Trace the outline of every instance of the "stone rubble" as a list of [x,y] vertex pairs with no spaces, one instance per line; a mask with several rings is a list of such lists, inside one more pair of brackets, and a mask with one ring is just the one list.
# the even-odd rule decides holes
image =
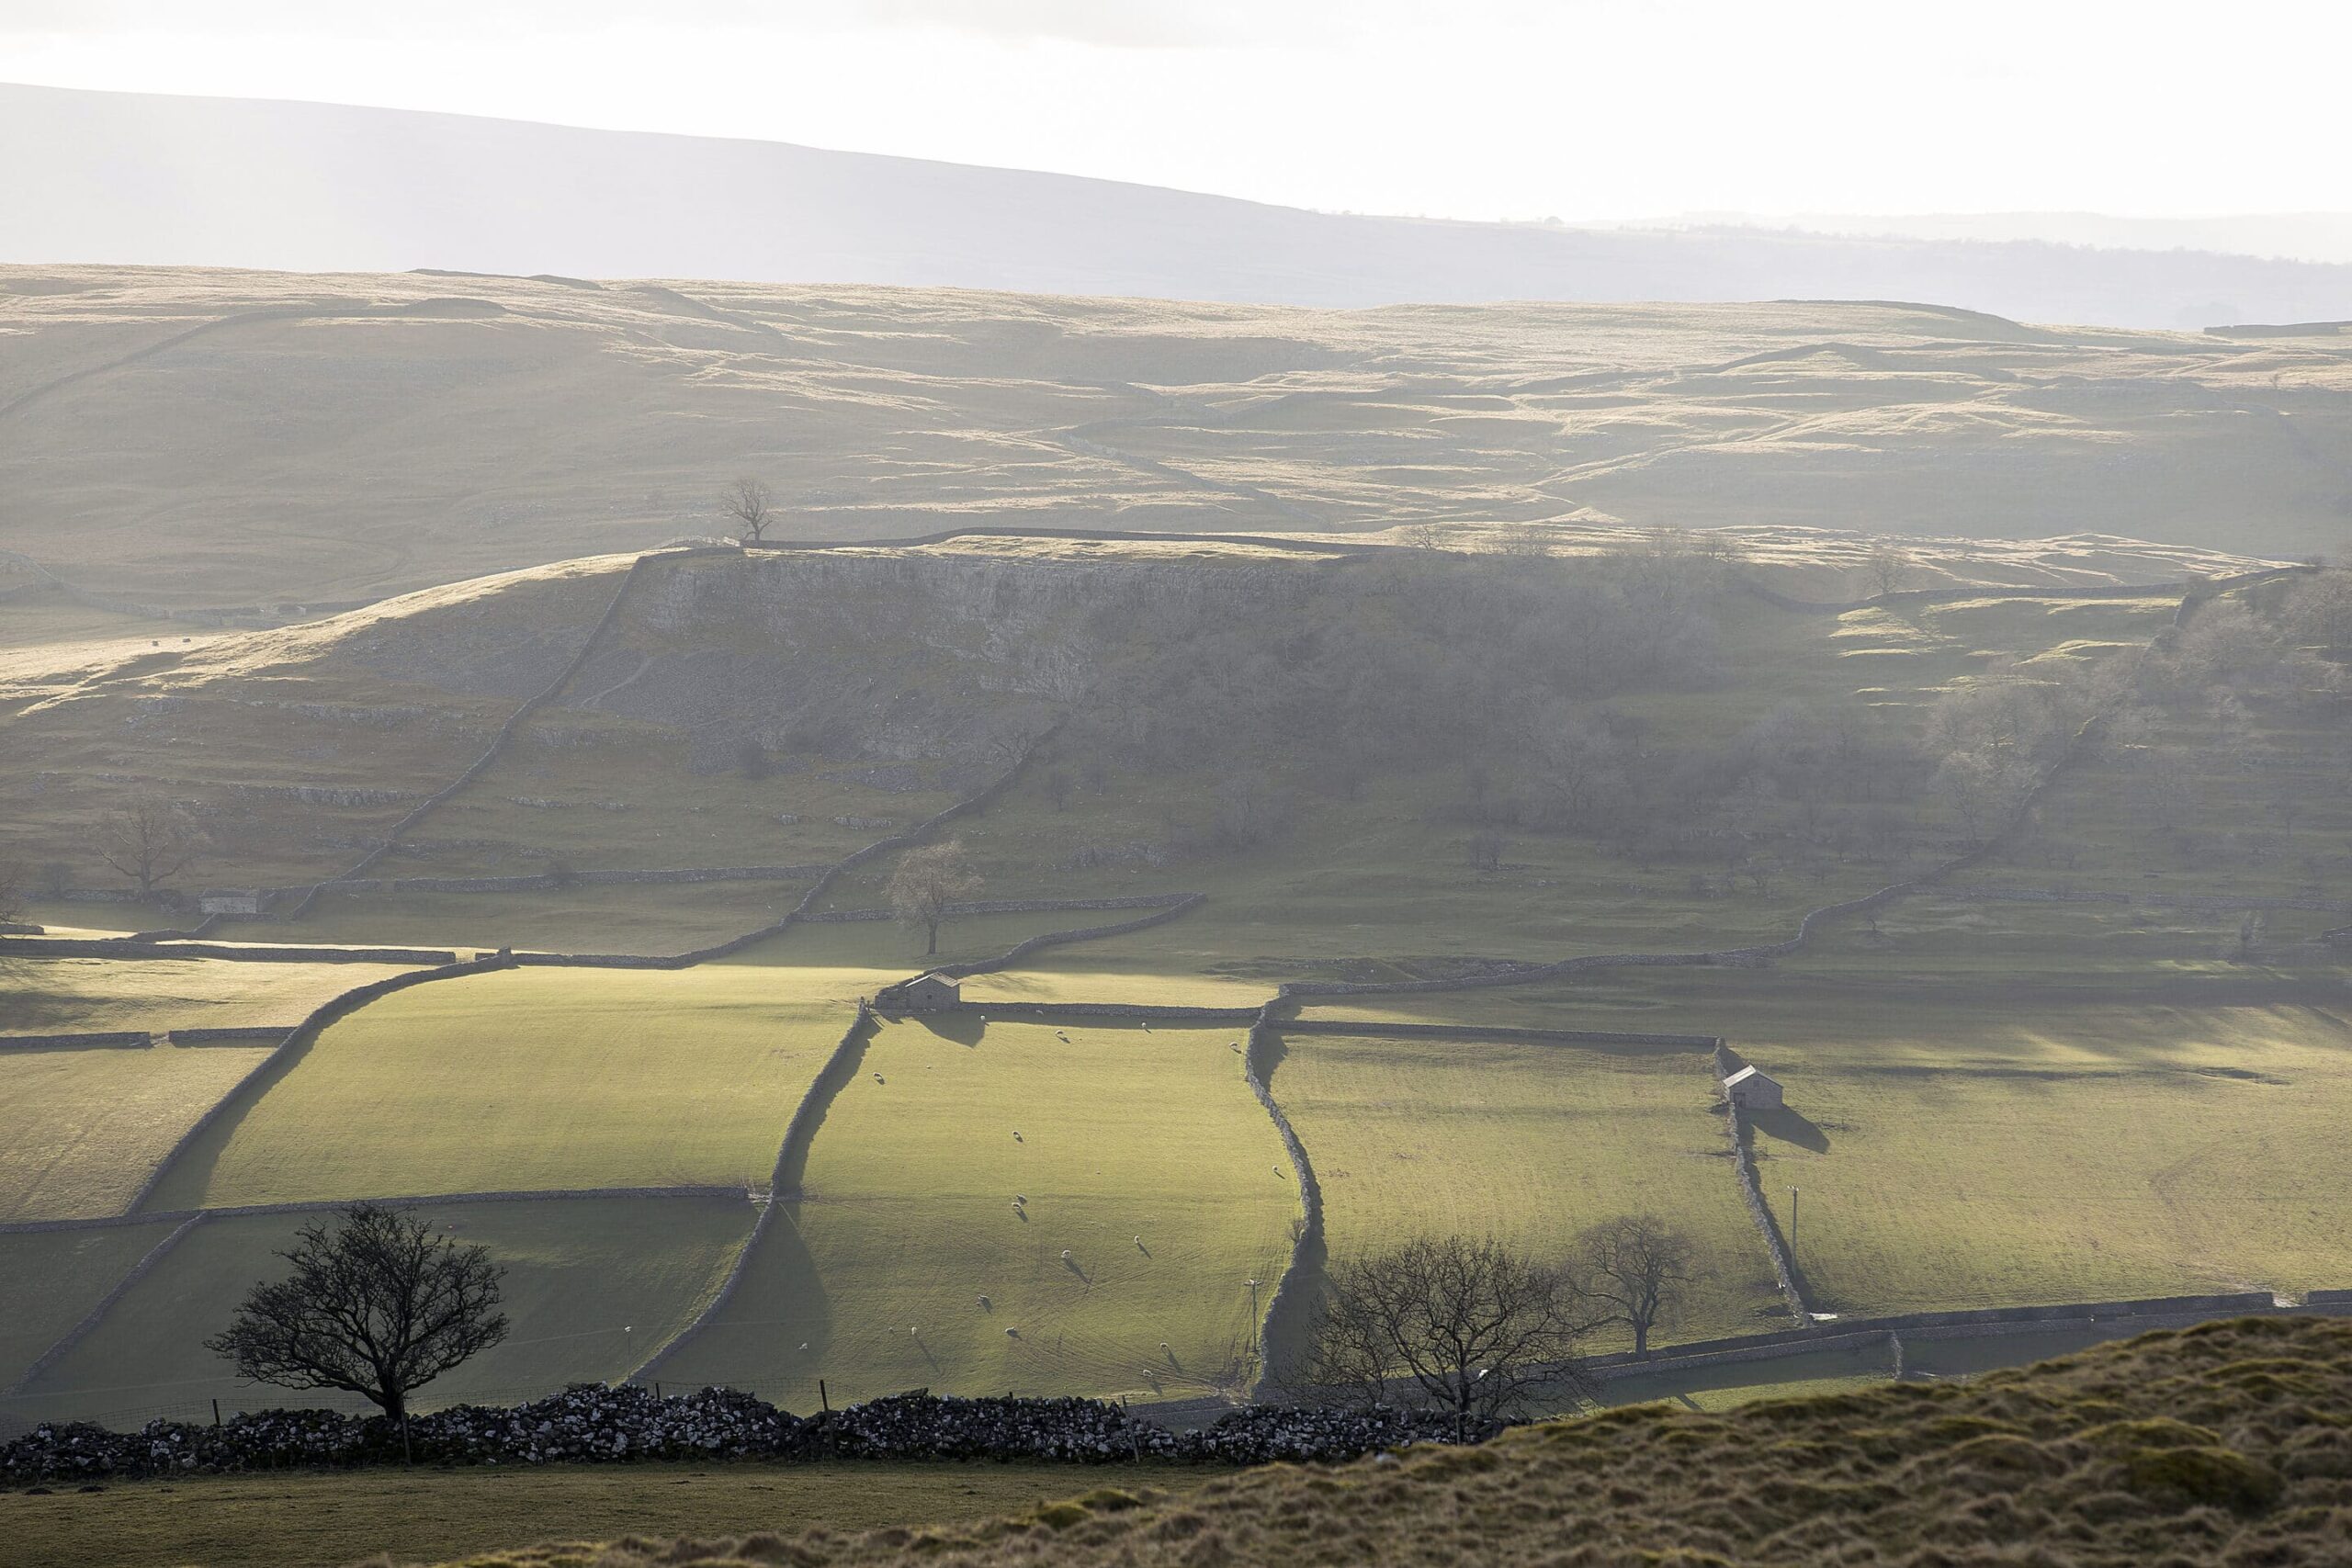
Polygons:
[[[1413,1443],[1453,1441],[1453,1418],[1436,1411],[1257,1406],[1237,1409],[1203,1429],[1178,1432],[1133,1416],[1118,1404],[1077,1398],[956,1398],[916,1392],[797,1417],[751,1395],[718,1387],[662,1398],[642,1386],[586,1384],[514,1408],[460,1405],[411,1417],[409,1439],[417,1464],[479,1465],[669,1460],[949,1460],[1109,1464],[1143,1461],[1227,1464],[1342,1461]],[[43,1423],[0,1448],[0,1482],[19,1485],[165,1474],[401,1463],[403,1450],[398,1427],[384,1420],[321,1410],[272,1410],[238,1416],[217,1427],[158,1420],[130,1433],[79,1423]],[[1501,1427],[1481,1422],[1468,1435],[1482,1441]]]

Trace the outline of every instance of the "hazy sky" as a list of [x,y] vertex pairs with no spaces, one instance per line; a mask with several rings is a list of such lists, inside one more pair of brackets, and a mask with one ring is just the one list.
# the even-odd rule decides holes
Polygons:
[[384,105],[625,129],[714,134],[1100,175],[1323,209],[1471,218],[1607,218],[1703,210],[1892,212],[2089,209],[2146,216],[2352,209],[2338,107],[2352,42],[2352,7],[2326,0],[2184,5],[2157,0],[416,0],[364,7],[348,0],[0,0],[0,80],[56,85]]

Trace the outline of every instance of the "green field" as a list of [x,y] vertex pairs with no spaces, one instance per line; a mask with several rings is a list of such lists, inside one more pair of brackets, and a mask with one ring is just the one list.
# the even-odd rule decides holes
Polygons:
[[401,967],[373,964],[243,962],[212,959],[0,958],[0,1035],[277,1025],[290,1027],[334,995],[401,972]]
[[469,976],[403,990],[332,1026],[243,1111],[223,1118],[167,1177],[152,1203],[165,1208],[469,1191],[718,1183],[765,1185],[786,1122],[851,1017],[853,998],[875,988],[873,972],[718,966],[681,972],[526,969]]
[[[1578,1231],[1624,1213],[1654,1212],[1689,1235],[1697,1252],[1689,1309],[1656,1335],[1656,1344],[1785,1326],[1786,1316],[1761,1241],[1739,1195],[1706,1054],[1561,1045],[1291,1034],[1271,1087],[1306,1146],[1324,1191],[1328,1247],[1334,1259],[1379,1249],[1408,1235],[1492,1235],[1544,1262],[1565,1262]],[[1615,1331],[1594,1340],[1595,1349],[1621,1348]]]
[[837,1404],[923,1385],[941,1393],[1175,1393],[1243,1387],[1255,1372],[1249,1280],[1260,1280],[1261,1306],[1288,1258],[1298,1195],[1279,1137],[1245,1085],[1238,1031],[989,1022],[963,1018],[882,1025],[816,1133],[800,1192],[770,1232],[741,1291],[706,1333],[662,1370],[664,1380],[728,1382],[798,1410],[816,1404],[820,1376]]
[[266,1047],[209,1046],[125,1049],[17,1050],[0,1059],[0,1221],[92,1218],[122,1213],[164,1156],[193,1123],[268,1054]]
[[[460,1240],[485,1246],[505,1270],[503,1309],[513,1322],[509,1338],[419,1393],[421,1408],[467,1401],[511,1403],[537,1396],[576,1381],[612,1381],[627,1374],[695,1315],[725,1274],[753,1221],[748,1202],[720,1198],[601,1198],[453,1205],[421,1212]],[[119,1301],[96,1330],[1,1410],[18,1417],[90,1414],[119,1426],[133,1426],[156,1412],[209,1418],[209,1402],[218,1398],[224,1412],[277,1405],[360,1407],[350,1396],[243,1384],[200,1341],[223,1327],[251,1285],[286,1271],[276,1255],[313,1215],[249,1215],[211,1219],[198,1225]]]
[[2352,1030],[2328,986],[2243,973],[2219,963],[2059,972],[2070,951],[2055,931],[2045,938],[2044,971],[1975,961],[1965,939],[1914,931],[1892,959],[1839,944],[1774,971],[1626,971],[1566,986],[1508,987],[1457,996],[1374,998],[1311,1010],[1320,1016],[1450,1017],[1587,1028],[1713,1032],[1786,1084],[1789,1114],[1759,1118],[1758,1150],[1768,1197],[1785,1227],[1795,1186],[1798,1258],[1817,1306],[1851,1314],[2243,1290],[2333,1287],[2352,1277],[2352,1258],[2338,1218],[2352,1201],[2352,1172],[2313,1153],[2352,1116]]
[[6,1386],[88,1313],[144,1254],[172,1232],[172,1223],[153,1223],[78,1230],[0,1234],[0,1387]]

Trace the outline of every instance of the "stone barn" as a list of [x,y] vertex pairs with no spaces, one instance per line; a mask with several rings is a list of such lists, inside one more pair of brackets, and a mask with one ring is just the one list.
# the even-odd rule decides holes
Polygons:
[[198,895],[198,908],[202,914],[258,915],[262,913],[267,901],[267,894],[260,890],[231,889],[208,889]]
[[1753,1066],[1747,1066],[1724,1079],[1724,1093],[1733,1103],[1750,1110],[1776,1110],[1783,1107],[1784,1098],[1781,1083]]
[[911,1012],[938,1010],[957,1006],[960,1002],[960,982],[938,973],[929,973],[892,987],[888,999],[896,1010]]

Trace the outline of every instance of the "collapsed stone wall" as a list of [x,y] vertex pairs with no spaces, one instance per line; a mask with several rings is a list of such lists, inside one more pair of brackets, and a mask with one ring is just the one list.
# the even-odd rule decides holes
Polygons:
[[1117,1404],[1085,1399],[953,1398],[916,1392],[799,1417],[735,1390],[714,1388],[664,1397],[639,1384],[590,1384],[515,1407],[457,1406],[409,1418],[408,1426],[322,1410],[276,1410],[240,1415],[216,1427],[157,1421],[132,1434],[85,1425],[44,1423],[0,1449],[0,1479],[15,1484],[85,1482],[119,1477],[403,1463],[409,1446],[421,1463],[456,1465],[745,1460],[809,1462],[978,1460],[1068,1464],[1335,1462],[1410,1444],[1486,1440],[1503,1427],[1478,1421],[1459,1434],[1449,1413],[1382,1407],[1360,1410],[1258,1407],[1235,1411],[1202,1430],[1178,1432],[1136,1416]]

